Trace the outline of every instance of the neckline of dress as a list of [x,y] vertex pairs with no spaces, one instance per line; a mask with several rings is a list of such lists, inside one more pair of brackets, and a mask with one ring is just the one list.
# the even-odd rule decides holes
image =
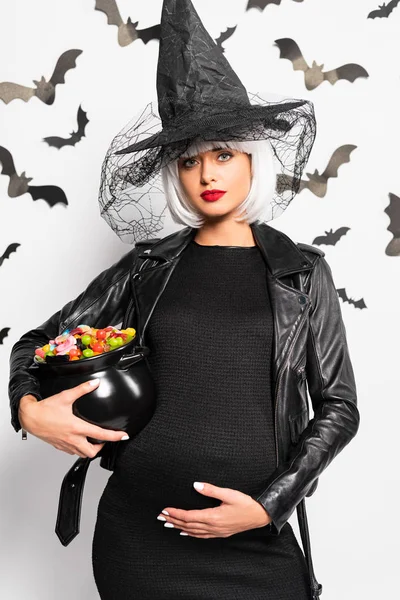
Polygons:
[[192,242],[194,245],[200,248],[211,248],[232,249],[242,249],[246,250],[258,248],[258,246],[257,245],[249,246],[238,246],[218,245],[204,245],[200,244],[193,239]]

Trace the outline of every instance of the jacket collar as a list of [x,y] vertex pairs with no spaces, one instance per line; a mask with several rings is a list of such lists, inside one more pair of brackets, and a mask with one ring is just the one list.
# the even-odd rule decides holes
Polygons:
[[[271,227],[265,223],[254,223],[250,225],[254,238],[273,277],[279,277],[291,273],[306,270],[312,268],[313,264],[291,239],[284,233]],[[154,260],[158,260],[171,261],[177,258],[195,236],[198,232],[198,228],[186,227],[163,238],[154,244],[151,248],[139,253],[139,257]]]

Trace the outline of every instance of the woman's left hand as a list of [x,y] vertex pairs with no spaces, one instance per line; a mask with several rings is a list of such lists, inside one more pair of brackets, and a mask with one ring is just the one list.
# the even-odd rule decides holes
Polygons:
[[223,502],[217,507],[197,510],[186,510],[169,507],[163,509],[170,514],[160,513],[158,517],[164,517],[166,521],[165,526],[168,522],[191,537],[205,538],[228,537],[246,530],[263,527],[271,522],[271,517],[261,504],[248,495],[234,489],[219,487],[205,482],[202,490],[195,487],[201,494],[219,499]]

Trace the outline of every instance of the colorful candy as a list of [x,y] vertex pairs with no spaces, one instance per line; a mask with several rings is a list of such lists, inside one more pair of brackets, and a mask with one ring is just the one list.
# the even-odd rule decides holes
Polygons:
[[40,348],[35,348],[34,362],[38,363],[55,362],[67,362],[85,359],[100,355],[118,348],[130,342],[136,335],[136,330],[132,328],[120,330],[110,326],[100,329],[93,328],[87,325],[79,324],[76,328],[65,330],[58,336]]

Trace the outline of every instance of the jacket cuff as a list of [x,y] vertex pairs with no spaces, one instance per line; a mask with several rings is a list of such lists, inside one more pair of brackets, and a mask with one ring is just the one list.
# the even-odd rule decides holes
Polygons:
[[282,504],[277,495],[273,496],[265,491],[260,495],[252,496],[268,513],[272,519],[270,523],[270,533],[273,535],[279,535],[282,528],[285,524],[293,511],[292,509],[289,513],[282,511]]
[[31,395],[35,397],[38,401],[42,400],[42,396],[37,391],[30,389],[20,389],[15,393],[15,397],[19,399],[10,403],[11,415],[11,424],[17,433],[22,427],[18,417],[19,405],[20,400],[23,396],[27,395]]

